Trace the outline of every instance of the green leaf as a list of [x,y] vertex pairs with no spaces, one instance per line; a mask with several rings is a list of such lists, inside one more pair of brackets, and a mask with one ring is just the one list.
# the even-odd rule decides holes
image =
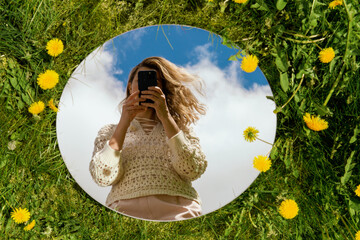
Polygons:
[[233,47],[232,42],[225,37],[222,37],[222,42],[221,43],[226,46],[230,48],[231,50]]
[[294,178],[298,178],[299,176],[299,171],[297,170],[295,170],[291,173],[296,177]]
[[277,147],[273,146],[273,147],[270,154],[270,159],[272,160],[276,159],[276,158],[278,155],[278,151]]
[[8,65],[10,69],[13,69],[15,67],[15,63],[13,59],[8,59]]
[[20,90],[20,87],[16,78],[14,77],[10,77],[10,82],[13,87],[17,90]]
[[2,157],[1,160],[0,165],[0,169],[4,167],[7,163],[7,157]]
[[29,85],[27,79],[26,81],[26,77],[24,73],[25,72],[19,72],[18,79],[19,84],[23,91],[27,91],[26,90],[28,86]]
[[304,69],[301,69],[296,75],[296,79],[301,79],[303,74],[305,74],[306,73]]
[[289,83],[287,73],[285,72],[286,73],[281,73],[280,76],[280,83],[281,87],[285,93],[286,92],[287,92],[289,88]]
[[318,115],[323,116],[332,112],[330,110],[328,107],[321,105],[318,104],[314,102],[312,103],[317,110],[318,111],[316,111]]
[[284,164],[285,162],[286,168],[287,169],[289,169],[291,161],[290,163],[290,157],[285,157]]
[[225,3],[220,3],[220,10],[223,14],[224,13],[228,5],[228,2],[223,2]]
[[18,106],[19,109],[21,109],[25,106],[23,101],[19,99],[18,102],[17,106]]
[[144,3],[142,2],[137,2],[135,6],[136,11],[137,10],[143,8]]
[[20,135],[18,132],[15,132],[11,134],[10,139],[13,140],[18,139]]
[[277,0],[276,6],[279,11],[283,10],[285,7],[287,3],[286,1],[282,0]]
[[310,27],[316,27],[318,22],[317,19],[312,19],[310,22]]
[[33,88],[30,88],[28,89],[30,94],[32,98],[35,98],[35,92]]
[[286,72],[288,68],[288,65],[286,59],[283,58],[283,59],[278,56],[277,56],[275,60],[275,62],[276,66],[280,69],[278,70],[281,70],[281,72]]
[[336,60],[334,59],[330,62],[329,67],[329,73],[332,73],[335,66]]
[[349,208],[351,208],[355,210],[356,211],[360,211],[360,200],[358,198],[352,197],[349,200]]
[[303,112],[305,111],[305,106],[306,98],[304,98],[301,103],[299,109],[302,113]]
[[261,6],[257,3],[253,4],[249,7],[252,8],[257,9]]
[[252,5],[251,8],[253,8],[253,6],[259,10],[264,11],[269,11],[269,9],[267,5],[264,1],[265,0],[259,0],[255,1],[258,3]]
[[297,104],[300,100],[299,96],[297,95],[299,94],[295,94],[294,99],[296,103],[297,101]]
[[263,11],[268,11],[269,10],[265,4],[265,6],[263,5],[258,4],[260,3],[256,3],[252,5],[251,4],[251,8],[257,9]]
[[304,127],[303,129],[304,129],[306,136],[308,136],[309,137],[311,133],[311,130],[308,128]]
[[341,177],[341,182],[344,186],[347,183],[350,178],[352,174],[352,169],[355,167],[356,163],[352,163],[352,159],[355,153],[355,150],[351,152],[350,156],[347,160],[347,163],[345,167],[345,173],[343,177]]
[[236,55],[233,55],[229,57],[228,60],[229,61],[237,61]]
[[350,144],[356,141],[357,138],[356,137],[357,135],[360,131],[358,128],[358,126],[356,126],[354,130],[354,134],[351,138],[349,142]]
[[266,96],[266,98],[275,102],[274,97],[272,96]]
[[291,161],[290,153],[289,153],[291,146],[290,147],[291,143],[289,139],[286,142],[286,149],[284,158],[284,162],[286,166],[286,169],[289,169],[291,163],[290,159]]
[[31,105],[32,101],[31,103],[31,100],[27,94],[23,93],[22,95],[21,93],[21,97],[24,102],[28,105]]
[[[13,234],[14,229],[13,224],[14,226],[14,221],[12,220],[8,220],[5,227],[5,231],[4,230],[1,230],[5,232],[5,237],[6,236],[9,236],[12,232]],[[1,228],[3,229],[3,227]]]

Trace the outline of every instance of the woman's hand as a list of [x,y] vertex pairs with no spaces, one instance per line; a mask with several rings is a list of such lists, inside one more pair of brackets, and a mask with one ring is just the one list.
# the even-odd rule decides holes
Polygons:
[[139,91],[135,91],[137,92],[133,92],[127,99],[123,105],[122,110],[121,118],[120,121],[124,121],[125,125],[126,123],[128,126],[138,113],[143,112],[147,110],[147,108],[146,106],[142,106],[143,104],[143,102],[140,106],[139,103],[140,101],[144,101],[147,99],[143,98],[139,98]]
[[148,103],[142,102],[141,105],[154,108],[156,112],[157,116],[162,123],[165,120],[169,120],[170,114],[168,107],[167,107],[165,94],[162,91],[158,86],[152,86],[147,88],[149,89],[141,91],[141,94],[142,98],[150,99],[154,101],[154,103]]

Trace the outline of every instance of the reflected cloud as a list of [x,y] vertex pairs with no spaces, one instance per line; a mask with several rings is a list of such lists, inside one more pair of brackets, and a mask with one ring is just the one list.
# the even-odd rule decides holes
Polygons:
[[133,30],[127,33],[128,34],[128,38],[132,40],[131,41],[127,41],[125,45],[121,46],[123,48],[129,48],[133,50],[138,50],[141,45],[143,37],[146,35],[147,31],[146,32],[146,27],[138,29],[134,30]]
[[[274,138],[274,131],[267,126],[274,120],[274,113],[270,110],[275,109],[275,103],[265,98],[268,95],[272,95],[271,88],[267,85],[260,85],[254,82],[250,90],[241,85],[242,80],[239,73],[239,62],[229,62],[229,66],[222,70],[211,59],[212,53],[208,52],[207,47],[198,47],[197,49],[200,53],[199,62],[193,65],[188,64],[185,67],[189,72],[197,74],[206,82],[206,90],[207,98],[203,98],[201,95],[197,94],[198,99],[207,104],[208,110],[207,114],[200,119],[194,128],[198,135],[209,162],[208,168],[201,181],[196,182],[197,189],[201,189],[200,194],[211,202],[214,197],[214,188],[221,198],[222,204],[226,204],[242,193],[247,187],[240,183],[251,183],[259,173],[252,167],[252,161],[255,156],[256,152],[261,152],[265,155],[272,147],[259,141],[251,143],[245,141],[242,135],[243,131],[249,126],[256,126],[260,131],[260,138],[265,139],[271,142]],[[208,211],[218,203],[218,200],[212,202],[212,206],[204,204],[204,211],[208,207]],[[263,120],[268,118],[270,122]]]
[[236,197],[246,190],[256,178],[259,173],[252,165],[253,158],[258,155],[265,155],[270,151],[271,146],[260,141],[250,143],[245,141],[243,137],[243,131],[249,126],[254,126],[260,131],[259,137],[269,142],[273,142],[276,131],[276,115],[272,112],[275,108],[275,103],[265,97],[272,96],[271,90],[259,68],[252,74],[244,73],[240,68],[240,62],[227,60],[230,55],[229,49],[225,46],[217,43],[213,38],[209,38],[209,32],[202,30],[174,25],[163,29],[174,46],[174,50],[169,50],[168,43],[159,31],[157,42],[155,39],[157,25],[138,29],[123,34],[109,41],[90,54],[79,66],[72,75],[64,89],[59,106],[60,111],[57,116],[57,132],[59,147],[65,163],[73,177],[84,190],[97,201],[104,204],[111,187],[101,188],[92,181],[88,168],[97,132],[104,124],[118,123],[120,116],[117,110],[117,104],[124,99],[128,75],[132,67],[139,63],[139,59],[151,56],[162,56],[183,67],[191,73],[196,74],[204,80],[206,98],[193,91],[199,100],[207,105],[207,114],[200,119],[194,127],[196,134],[200,139],[200,143],[208,161],[208,167],[205,173],[192,184],[198,192],[203,202],[203,215],[212,212],[232,201]]

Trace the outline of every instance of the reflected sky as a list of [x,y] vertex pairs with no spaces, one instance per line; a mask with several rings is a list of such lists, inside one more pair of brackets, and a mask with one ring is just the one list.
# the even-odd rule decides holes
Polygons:
[[[144,59],[151,56],[161,56],[178,65],[182,66],[193,65],[197,63],[201,57],[208,57],[211,62],[221,69],[228,68],[232,61],[226,61],[230,56],[236,54],[239,50],[228,48],[221,44],[222,40],[220,36],[201,29],[186,26],[172,25],[162,25],[161,27],[157,26],[152,26],[131,31],[123,35],[114,38],[104,44],[104,50],[110,53],[114,56],[113,61],[114,61],[112,73],[118,80],[126,83],[130,70]],[[259,85],[269,85],[265,77],[258,67],[254,72],[250,74],[242,71],[238,76],[238,80],[245,89],[249,89],[255,82]],[[198,48],[206,48],[208,55],[204,56],[199,54]],[[240,66],[241,60],[239,60],[236,65]]]
[[67,167],[78,184],[93,198],[103,204],[111,188],[98,187],[92,179],[88,169],[94,145],[94,141],[99,129],[106,124],[118,124],[121,115],[117,110],[117,105],[125,96],[125,90],[130,70],[145,58],[152,56],[161,56],[199,76],[204,80],[206,97],[201,96],[194,92],[198,99],[208,107],[207,114],[201,117],[197,124],[193,126],[196,134],[200,139],[200,144],[207,158],[208,166],[205,173],[192,183],[202,199],[203,215],[214,211],[230,202],[247,189],[260,173],[253,166],[253,160],[255,156],[268,154],[272,146],[259,141],[249,143],[244,140],[243,131],[249,126],[256,127],[260,132],[258,137],[273,144],[276,132],[276,115],[272,112],[276,107],[274,102],[265,97],[273,95],[266,79],[259,67],[253,73],[246,73],[240,69],[240,61],[227,61],[229,57],[237,53],[238,49],[231,49],[221,44],[221,37],[201,29],[177,25],[162,25],[162,29],[157,26],[151,26],[133,30],[109,40],[86,57],[73,73],[65,87],[61,96],[57,118],[57,133],[60,151]]

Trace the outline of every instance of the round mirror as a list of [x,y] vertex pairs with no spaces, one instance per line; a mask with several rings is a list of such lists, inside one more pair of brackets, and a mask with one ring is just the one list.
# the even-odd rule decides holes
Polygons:
[[[239,50],[222,44],[223,39],[217,35],[202,29],[180,25],[157,25],[136,29],[122,34],[106,42],[86,57],[73,73],[62,93],[57,116],[57,134],[60,151],[69,171],[80,187],[94,199],[105,206],[109,207],[109,196],[112,190],[111,201],[113,202],[119,198],[129,200],[144,196],[169,193],[162,196],[182,196],[181,200],[192,200],[191,194],[198,194],[201,212],[192,216],[196,217],[212,212],[226,205],[244,192],[260,173],[253,165],[254,156],[270,154],[271,145],[259,140],[249,142],[244,139],[244,130],[251,126],[259,131],[258,137],[270,143],[274,143],[276,131],[276,115],[272,112],[276,107],[274,102],[266,96],[272,96],[271,88],[258,66],[254,72],[247,73],[240,69],[241,59],[234,61],[228,60],[230,56],[237,54]],[[119,185],[131,167],[131,160],[135,161],[136,157],[125,153],[123,149],[121,154],[113,148],[107,152],[123,158],[128,157],[128,165],[117,168],[117,173],[122,172],[122,179],[118,177],[113,185],[99,186],[91,173],[91,162],[94,155],[96,140],[100,129],[108,125],[111,132],[103,142],[102,148],[110,147],[110,140],[121,117],[118,105],[126,96],[126,90],[131,70],[145,59],[154,56],[161,57],[194,76],[198,76],[203,82],[203,95],[191,90],[198,101],[206,105],[206,115],[200,115],[196,124],[192,124],[192,135],[188,135],[183,131],[169,140],[162,124],[158,131],[168,148],[169,170],[176,178],[172,183],[182,180],[186,186],[188,194],[179,189],[179,195],[174,191],[153,191],[142,188],[142,194],[125,194]],[[177,156],[176,160],[182,159],[174,153],[180,149],[190,150],[186,156],[205,156],[200,167],[196,165],[191,169],[198,172],[198,176],[191,178],[183,177],[173,165],[172,157]],[[179,147],[176,151],[168,145],[184,146],[185,142],[191,146],[188,136],[198,137],[197,148]],[[126,181],[127,186],[147,184],[145,178],[139,178]],[[141,125],[136,124],[134,119],[131,125],[134,132],[141,130]],[[122,211],[123,215],[149,220],[154,220],[147,217],[137,217]],[[127,132],[125,136],[124,145],[134,135]],[[102,173],[111,175],[103,165]],[[129,201],[134,205],[143,203]],[[149,175],[155,177],[158,171],[154,173]],[[165,185],[166,180],[159,181]],[[100,170],[92,170],[98,174]],[[181,219],[175,218],[169,221]]]

